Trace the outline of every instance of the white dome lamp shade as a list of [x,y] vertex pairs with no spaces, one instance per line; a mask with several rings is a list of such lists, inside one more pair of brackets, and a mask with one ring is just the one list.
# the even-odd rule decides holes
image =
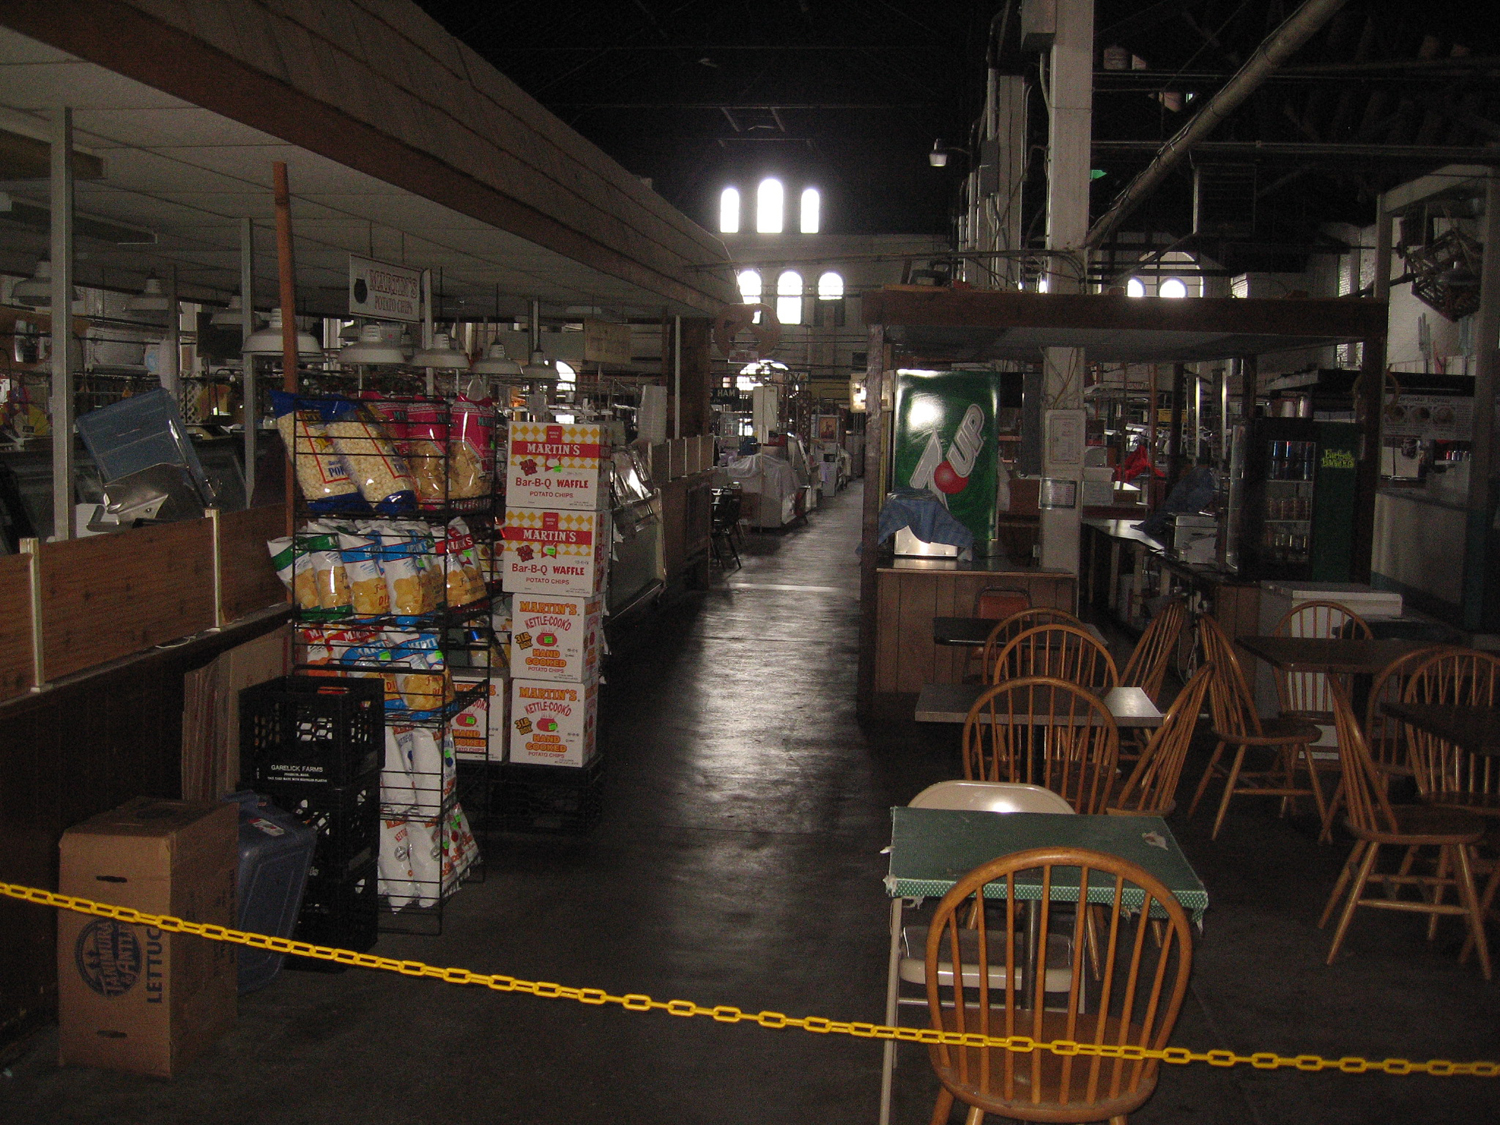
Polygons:
[[[242,354],[249,356],[260,355],[270,355],[279,356],[283,354],[282,328],[283,322],[281,310],[277,308],[271,310],[269,322],[267,326],[256,331],[246,338],[242,346]],[[319,359],[323,357],[323,352],[317,341],[310,333],[299,331],[296,338],[299,359]]]
[[470,366],[468,355],[452,345],[450,336],[446,333],[434,333],[431,347],[416,352],[411,361],[413,366],[441,370],[468,370]]
[[498,342],[490,344],[483,356],[473,366],[473,372],[478,375],[484,375],[504,379],[520,380],[524,378],[522,366],[516,361],[508,357],[504,345]]
[[[236,294],[231,297],[226,308],[217,310],[210,316],[210,324],[217,327],[240,327],[243,323],[243,308],[240,294]],[[259,325],[263,319],[259,313],[255,313],[252,320],[253,324]]]
[[357,341],[342,348],[339,353],[339,359],[342,364],[375,366],[392,366],[405,365],[407,361],[406,353],[398,343],[387,340],[380,324],[367,324],[362,327]]
[[43,308],[50,307],[52,294],[52,273],[50,260],[44,259],[38,262],[34,276],[16,283],[12,291],[11,299],[14,304],[35,308]]
[[154,318],[164,318],[169,311],[169,299],[159,279],[153,275],[148,277],[141,292],[126,301],[125,308],[128,313],[145,314]]
[[538,349],[532,351],[529,362],[521,368],[524,377],[529,380],[539,382],[558,382],[559,374],[556,368],[544,351]]

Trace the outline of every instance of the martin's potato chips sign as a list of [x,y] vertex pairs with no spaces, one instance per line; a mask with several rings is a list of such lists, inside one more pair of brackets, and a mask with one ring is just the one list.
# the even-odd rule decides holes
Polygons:
[[539,764],[582,767],[592,760],[596,751],[597,680],[576,684],[515,679],[512,689],[509,760],[514,763]]
[[530,679],[579,682],[597,676],[600,656],[601,600],[551,595],[518,594],[513,597],[510,665],[513,675]]
[[612,543],[608,512],[540,510],[508,507],[503,531],[504,547],[502,578],[505,591],[515,593],[551,594],[588,598],[604,594]]
[[525,507],[588,511],[610,507],[609,485],[612,468],[607,432],[603,426],[517,422],[510,427],[506,496],[509,503]]

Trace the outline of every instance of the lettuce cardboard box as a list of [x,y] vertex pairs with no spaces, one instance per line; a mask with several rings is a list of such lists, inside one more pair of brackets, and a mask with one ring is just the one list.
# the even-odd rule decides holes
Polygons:
[[519,593],[513,596],[512,625],[509,659],[513,675],[527,679],[579,682],[596,677],[599,668],[602,600],[537,594]]
[[492,674],[487,677],[461,669],[454,669],[455,688],[461,693],[469,690],[477,683],[487,683],[487,693],[474,700],[450,720],[455,753],[459,760],[502,762],[505,758],[507,726],[505,719],[509,682],[502,674]]
[[[232,1026],[236,1018],[238,946],[104,918],[61,911],[58,920],[60,1063],[94,1066],[168,1078]],[[60,843],[60,889],[63,893],[205,923],[235,926],[238,852],[238,806],[224,803],[172,801],[141,797],[68,829]]]
[[559,424],[535,422],[516,422],[510,427],[506,492],[508,503],[526,507],[590,511],[610,507],[610,475],[612,468],[607,427],[595,424]]
[[[503,533],[504,545],[502,576],[505,591],[514,593],[551,594],[587,598],[602,596],[605,588],[611,551],[611,532],[608,512],[544,510],[508,507]],[[513,612],[512,633],[516,631]]]
[[512,697],[508,760],[513,763],[582,767],[591,761],[596,751],[597,679],[576,683],[514,679],[512,683]]

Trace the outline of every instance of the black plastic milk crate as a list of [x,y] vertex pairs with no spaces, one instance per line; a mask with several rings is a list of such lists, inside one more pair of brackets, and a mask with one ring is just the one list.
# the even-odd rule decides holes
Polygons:
[[[379,905],[377,866],[372,862],[346,876],[315,887],[310,879],[294,933],[294,940],[366,953],[377,942]],[[342,972],[348,966],[313,958],[291,956],[286,959],[286,968],[328,972]]]
[[379,776],[378,772],[344,785],[297,782],[270,783],[262,786],[262,791],[279,807],[316,830],[317,838],[308,878],[309,894],[313,885],[344,878],[352,871],[377,858],[379,843]]
[[384,686],[381,678],[309,676],[286,676],[247,688],[240,692],[241,771],[246,782],[259,789],[267,783],[292,782],[342,785],[382,768],[384,753]]
[[602,757],[597,757],[582,768],[506,763],[501,778],[495,812],[499,827],[504,831],[529,832],[583,833],[591,829],[601,816],[603,809],[602,778]]

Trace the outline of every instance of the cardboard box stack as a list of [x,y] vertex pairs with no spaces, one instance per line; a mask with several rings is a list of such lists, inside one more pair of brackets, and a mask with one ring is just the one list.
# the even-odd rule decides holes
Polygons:
[[510,663],[512,678],[508,760],[514,764],[585,767],[595,758],[601,619],[611,548],[609,511],[611,466],[608,432],[602,425],[518,423],[511,425],[502,575],[505,590],[513,594]]
[[[58,917],[60,1061],[169,1078],[231,1026],[236,1018],[238,946],[64,910]],[[236,925],[237,808],[225,803],[171,801],[140,797],[67,830],[60,843],[60,892],[158,914],[231,927]]]

